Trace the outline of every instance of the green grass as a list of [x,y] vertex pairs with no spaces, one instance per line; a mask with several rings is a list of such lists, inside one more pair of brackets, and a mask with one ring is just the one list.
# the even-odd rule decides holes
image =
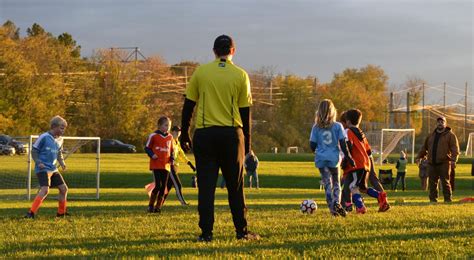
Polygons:
[[[245,189],[249,212],[249,229],[262,235],[262,240],[254,242],[236,241],[234,236],[232,220],[225,190],[218,188],[216,194],[216,222],[214,228],[214,241],[207,244],[195,242],[198,233],[197,190],[190,187],[191,172],[187,166],[181,166],[185,197],[193,204],[187,208],[179,205],[173,192],[168,199],[161,215],[149,215],[145,213],[147,198],[143,186],[152,180],[145,154],[124,155],[119,153],[102,156],[101,165],[101,200],[70,200],[69,209],[73,217],[66,219],[55,219],[57,203],[53,198],[54,193],[45,201],[36,220],[26,220],[21,218],[32,203],[25,200],[0,200],[0,258],[73,257],[169,257],[270,258],[363,257],[474,258],[474,204],[429,204],[427,193],[420,190],[416,166],[409,165],[407,181],[408,192],[389,192],[389,200],[392,204],[392,209],[385,213],[378,213],[375,199],[366,198],[369,210],[365,215],[349,214],[348,218],[330,218],[323,192],[319,190],[319,175],[312,162],[262,160],[259,175],[262,188],[258,190]],[[465,197],[473,197],[474,179],[470,175],[470,165],[462,164],[457,167],[455,201]],[[0,157],[0,176],[24,174],[26,168],[25,157]],[[93,159],[86,163],[80,163],[91,156],[83,154],[71,157],[69,163],[70,171],[64,174],[67,182],[68,175],[90,174],[93,169]],[[301,200],[311,198],[317,201],[319,208],[313,215],[303,215],[298,210]],[[70,195],[94,190],[76,189],[71,185]],[[396,204],[395,200],[405,198],[404,204]],[[13,190],[20,193],[24,190]]]

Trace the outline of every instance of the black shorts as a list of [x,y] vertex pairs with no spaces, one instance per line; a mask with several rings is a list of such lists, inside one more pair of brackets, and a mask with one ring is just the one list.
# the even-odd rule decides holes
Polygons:
[[39,184],[41,187],[45,186],[52,187],[56,187],[60,185],[65,184],[65,182],[62,176],[59,172],[54,172],[49,174],[46,172],[39,172],[36,174],[39,182]]

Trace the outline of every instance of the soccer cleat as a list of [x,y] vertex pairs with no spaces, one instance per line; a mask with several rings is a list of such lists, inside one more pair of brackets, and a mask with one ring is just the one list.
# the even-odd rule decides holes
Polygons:
[[35,218],[35,214],[32,212],[28,212],[24,217],[24,218],[29,219],[34,219]]
[[208,235],[202,234],[198,237],[197,241],[200,242],[211,242],[212,240],[212,234]]
[[56,217],[59,218],[70,217],[71,215],[70,214],[66,212],[67,213],[59,214],[61,213],[57,213]]
[[154,207],[153,206],[149,206],[147,210],[148,213],[154,213]]
[[359,214],[365,214],[367,212],[367,208],[364,206],[360,207],[362,208],[356,208],[356,212]]
[[159,208],[154,208],[153,213],[161,213],[161,209]]
[[390,206],[388,202],[383,204],[381,206],[380,204],[379,211],[380,212],[385,212],[389,210],[390,208]]
[[346,217],[347,213],[342,206],[338,203],[334,205],[334,211],[339,215],[343,217]]
[[248,231],[249,232],[241,233],[237,233],[236,238],[239,240],[259,240],[261,238],[258,234]]
[[353,207],[352,204],[347,206],[346,205],[345,210],[347,212],[352,212],[353,211]]
[[379,192],[378,199],[377,197],[379,205],[381,205],[385,203],[387,203],[387,193],[385,192]]

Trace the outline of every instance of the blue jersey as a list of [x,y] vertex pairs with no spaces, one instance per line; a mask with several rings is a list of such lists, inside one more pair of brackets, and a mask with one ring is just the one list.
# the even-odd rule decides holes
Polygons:
[[[49,132],[44,132],[46,133],[41,134],[34,144],[33,143],[33,148],[38,152],[38,156],[39,160],[35,164],[35,172],[37,173],[43,171],[49,171],[53,172],[57,171],[56,162],[57,162],[58,154],[61,152],[63,144],[63,137],[54,138]],[[43,163],[46,167],[40,170],[38,164]]]
[[336,121],[333,125],[326,129],[320,128],[316,125],[313,126],[310,137],[310,141],[317,144],[315,162],[317,168],[322,168],[327,167],[334,168],[339,167],[341,160],[341,149],[339,144],[339,140],[345,140],[344,130],[342,124]]

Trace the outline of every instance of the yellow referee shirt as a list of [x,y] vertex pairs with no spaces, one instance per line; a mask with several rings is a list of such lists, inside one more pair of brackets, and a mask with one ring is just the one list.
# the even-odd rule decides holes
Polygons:
[[239,108],[248,107],[252,104],[250,85],[248,74],[241,68],[233,64],[232,61],[217,59],[210,63],[199,66],[193,74],[186,89],[186,98],[196,102],[197,103],[196,122],[196,128],[204,128],[214,126],[228,126],[241,127],[243,126],[239,111]]

